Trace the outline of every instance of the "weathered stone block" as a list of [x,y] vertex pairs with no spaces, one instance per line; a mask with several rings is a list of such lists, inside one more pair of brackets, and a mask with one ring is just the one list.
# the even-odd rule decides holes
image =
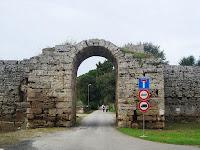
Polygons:
[[48,110],[50,111],[48,111],[50,116],[56,116],[57,112],[57,109],[55,108],[51,109]]

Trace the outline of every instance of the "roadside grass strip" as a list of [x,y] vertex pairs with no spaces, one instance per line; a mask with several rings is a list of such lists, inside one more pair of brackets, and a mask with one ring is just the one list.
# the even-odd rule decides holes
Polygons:
[[142,129],[123,128],[118,128],[119,131],[130,136],[131,136],[147,140],[152,141],[158,142],[171,144],[186,145],[195,145],[200,146],[200,123],[196,123],[192,122],[194,123],[171,123],[166,125],[166,128],[158,130],[152,130],[146,129],[145,131],[145,135],[148,136],[143,138],[139,136],[143,135],[142,134]]

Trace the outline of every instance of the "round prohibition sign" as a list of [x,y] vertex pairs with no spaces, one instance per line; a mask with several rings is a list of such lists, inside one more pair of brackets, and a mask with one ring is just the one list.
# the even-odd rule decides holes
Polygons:
[[138,109],[142,112],[144,113],[148,111],[147,110],[150,108],[150,104],[146,101],[140,101],[138,104]]
[[143,101],[149,99],[150,95],[149,91],[147,90],[140,90],[138,93],[138,98]]

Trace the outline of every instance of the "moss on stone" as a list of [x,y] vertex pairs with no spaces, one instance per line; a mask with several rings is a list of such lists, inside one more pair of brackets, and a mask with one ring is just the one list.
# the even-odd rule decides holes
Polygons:
[[133,58],[137,58],[141,59],[153,57],[151,54],[144,52],[140,52],[132,51],[126,48],[121,48],[121,50],[122,52],[132,54]]

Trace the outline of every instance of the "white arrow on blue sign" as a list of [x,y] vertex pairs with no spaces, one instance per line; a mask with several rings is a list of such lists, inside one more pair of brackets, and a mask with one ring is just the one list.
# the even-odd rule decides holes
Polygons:
[[146,78],[140,78],[138,81],[139,90],[140,89],[149,89],[150,80]]

